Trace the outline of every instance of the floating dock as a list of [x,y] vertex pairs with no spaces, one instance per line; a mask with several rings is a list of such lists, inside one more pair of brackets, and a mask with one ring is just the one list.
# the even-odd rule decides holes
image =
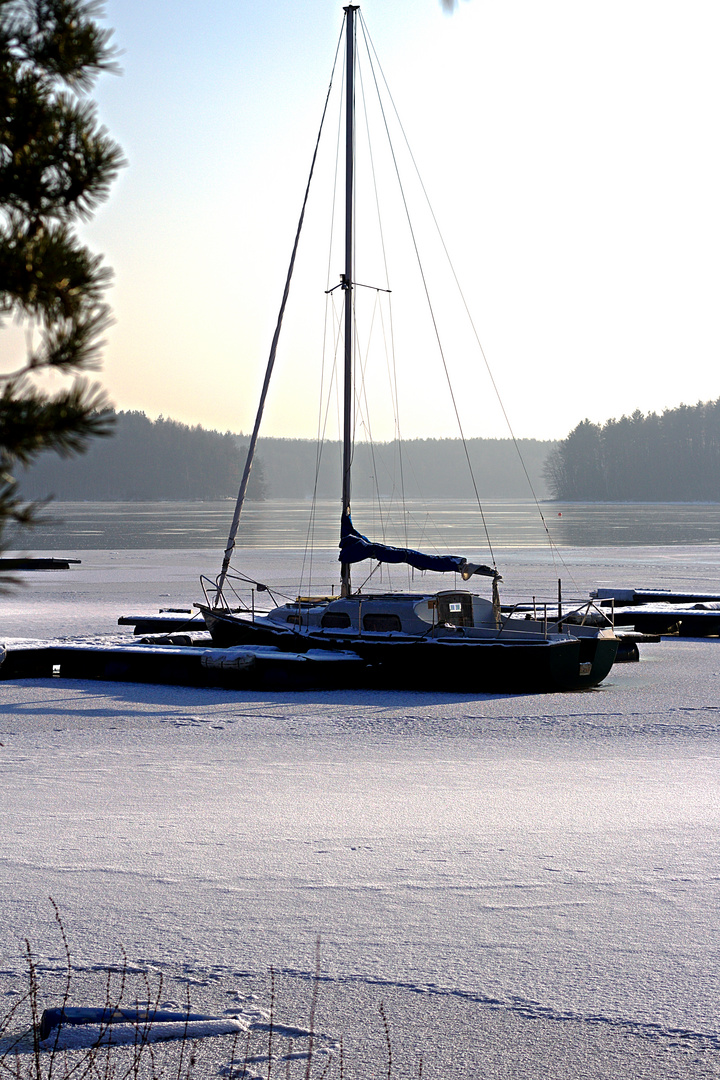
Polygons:
[[708,637],[720,635],[720,593],[679,592],[661,589],[637,589],[599,588],[591,595],[603,609],[614,607],[614,622],[616,626],[633,626],[637,632],[664,635],[677,635],[685,637]]
[[21,558],[0,558],[0,572],[23,570],[67,570],[72,565],[79,565],[81,560],[75,559],[23,557]]
[[200,614],[189,609],[162,609],[158,615],[137,615],[121,616],[118,620],[118,626],[133,626],[133,634],[138,635],[165,633],[170,633],[196,627],[204,627],[204,623]]
[[599,588],[591,593],[592,598],[598,600],[603,607],[614,601],[615,607],[633,605],[640,605],[650,603],[664,603],[676,605],[682,604],[709,603],[720,603],[720,593],[679,592],[667,589]]
[[133,682],[202,687],[220,687],[241,689],[282,690],[361,687],[367,684],[367,665],[361,657],[350,651],[310,650],[305,653],[284,652],[273,646],[243,646],[221,649],[188,645],[166,644],[102,645],[75,644],[8,649],[0,666],[0,679],[53,678]]

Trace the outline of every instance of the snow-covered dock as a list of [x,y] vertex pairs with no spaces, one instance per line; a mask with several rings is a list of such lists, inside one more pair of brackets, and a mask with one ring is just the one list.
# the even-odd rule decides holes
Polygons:
[[22,557],[6,557],[0,558],[0,572],[38,570],[68,570],[71,565],[80,565],[81,560],[76,558],[63,558],[49,557],[45,558],[24,556]]
[[615,588],[606,587],[594,590],[591,594],[592,598],[602,603],[614,602],[616,607],[651,603],[684,604],[720,602],[720,593],[700,592],[686,592],[660,588],[650,589]]
[[720,635],[720,593],[680,592],[661,589],[641,589],[599,588],[591,595],[602,607],[614,607],[614,621],[617,626],[632,626],[640,633],[667,635],[672,634],[688,637],[710,637]]
[[284,652],[272,646],[260,646],[217,649],[189,645],[159,644],[103,645],[78,643],[9,648],[0,667],[0,679],[43,678],[84,679],[163,684],[182,686],[266,689],[295,689],[351,687],[365,685],[366,664],[358,655],[352,652],[313,650],[303,653]]
[[119,617],[117,621],[119,626],[133,626],[133,634],[139,635],[176,632],[200,626],[204,628],[204,624],[198,612],[193,613],[190,609],[162,609],[157,615],[131,615]]

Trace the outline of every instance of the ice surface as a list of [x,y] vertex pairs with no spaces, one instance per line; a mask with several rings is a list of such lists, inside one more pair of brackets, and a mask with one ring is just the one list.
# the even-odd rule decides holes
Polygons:
[[[682,639],[641,647],[641,664],[618,666],[597,691],[552,695],[468,695],[354,692],[265,693],[47,680],[0,683],[0,902],[3,918],[0,988],[9,998],[24,985],[23,939],[29,937],[38,959],[44,1006],[58,1004],[63,953],[49,896],[58,904],[67,930],[79,993],[71,1004],[102,1004],[102,968],[123,958],[181,1001],[189,982],[194,1010],[231,1014],[251,994],[268,1010],[268,969],[274,967],[283,1024],[306,1024],[319,935],[322,977],[317,1023],[327,1049],[342,1035],[349,1057],[383,1072],[384,1036],[377,1003],[385,1001],[401,1075],[416,1075],[419,1054],[425,1075],[554,1076],[712,1076],[720,1060],[720,1023],[717,1017],[720,921],[720,642]],[[82,569],[38,579],[8,603],[4,624],[9,636],[115,633],[117,614],[188,604],[188,576],[205,554],[185,551],[164,571],[159,552],[83,553]],[[664,551],[646,552],[646,565],[608,550],[599,573],[618,585],[705,578],[706,549],[675,551],[665,581],[658,579]],[[208,1076],[230,1067],[226,1042],[208,1059]],[[531,579],[532,564],[517,557],[521,577]],[[585,551],[573,569],[585,574]]]

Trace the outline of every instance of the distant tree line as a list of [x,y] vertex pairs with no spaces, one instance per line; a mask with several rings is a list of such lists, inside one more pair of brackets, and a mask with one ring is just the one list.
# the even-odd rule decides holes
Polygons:
[[[81,459],[68,462],[46,455],[20,475],[21,488],[26,499],[40,499],[49,494],[60,500],[214,500],[235,497],[245,460],[247,440],[243,435],[224,434],[162,418],[152,421],[142,412],[117,412],[111,438],[94,442]],[[403,494],[409,498],[472,498],[474,494],[463,444],[458,440],[425,440],[357,445],[353,465],[353,494],[356,499]],[[259,441],[248,494],[249,499],[278,498],[339,498],[341,470],[341,443],[326,442],[319,457],[315,440],[266,438]],[[511,440],[473,439],[466,444],[480,498],[529,498],[530,491],[517,450]],[[547,453],[556,444],[533,440],[519,440],[519,448],[536,492],[541,498],[548,494],[542,472]]]
[[603,426],[584,420],[549,454],[545,466],[545,474],[552,496],[556,499],[585,501],[720,501],[720,399],[715,401],[665,410],[662,414],[650,413],[646,416],[637,409],[631,416],[608,420]]
[[[354,498],[371,498],[378,492],[385,497],[403,492],[407,498],[474,498],[474,491],[465,450],[460,439],[414,439],[398,443],[358,444],[354,451],[352,489]],[[316,442],[312,440],[267,438],[259,440],[258,449],[268,496],[275,498],[312,498],[317,472],[317,497],[337,498],[341,489],[341,443],[329,442],[324,445],[318,468]],[[467,440],[467,453],[480,498],[530,498],[531,492],[523,468],[523,461],[537,496],[544,499],[548,492],[543,470],[548,453],[558,444],[554,442],[528,439],[518,440],[522,461],[511,439],[475,439]]]
[[[81,459],[67,461],[46,455],[19,476],[21,490],[27,499],[41,499],[49,495],[61,500],[120,501],[149,500],[217,500],[236,496],[245,454],[235,435],[193,427],[162,417],[154,422],[141,412],[116,412],[113,434],[110,438],[94,441]],[[262,468],[259,462],[252,475],[249,498],[264,498]]]

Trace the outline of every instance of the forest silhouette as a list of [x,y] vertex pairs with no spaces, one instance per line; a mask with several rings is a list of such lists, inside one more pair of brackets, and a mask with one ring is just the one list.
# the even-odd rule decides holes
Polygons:
[[[640,411],[599,425],[584,419],[561,441],[494,439],[423,439],[355,446],[353,464],[353,496],[359,498],[403,496],[407,498],[472,498],[476,487],[480,498],[537,498],[573,501],[720,501],[720,399],[643,415]],[[23,497],[36,500],[50,496],[65,501],[218,500],[235,497],[245,460],[247,436],[222,433],[160,417],[153,421],[141,412],[118,412],[111,437],[93,442],[83,457],[67,461],[47,453],[19,476]],[[330,441],[319,448],[314,440],[269,437],[260,440],[247,495],[252,500],[338,498],[341,473],[341,444]]]
[[710,402],[700,402],[693,406],[681,405],[658,414],[653,412],[645,415],[637,409],[632,415],[609,420],[603,426],[584,419],[548,456],[545,473],[551,494],[556,499],[575,501],[720,502],[720,398]]
[[[82,458],[69,461],[46,455],[20,475],[23,497],[36,500],[51,496],[61,501],[212,500],[235,498],[246,454],[247,436],[212,431],[163,418],[153,421],[141,412],[117,412],[112,436],[93,443]],[[518,440],[519,453],[511,439],[472,439],[467,442],[467,457],[462,441],[455,439],[429,439],[356,446],[353,464],[353,493],[355,498],[388,497],[403,492],[407,498],[473,498],[473,479],[482,498],[529,498],[533,496],[525,469],[539,498],[547,495],[542,466],[556,443],[536,440]],[[267,438],[260,440],[248,491],[249,499],[339,498],[341,467],[340,442],[326,442],[319,452],[314,440]]]

